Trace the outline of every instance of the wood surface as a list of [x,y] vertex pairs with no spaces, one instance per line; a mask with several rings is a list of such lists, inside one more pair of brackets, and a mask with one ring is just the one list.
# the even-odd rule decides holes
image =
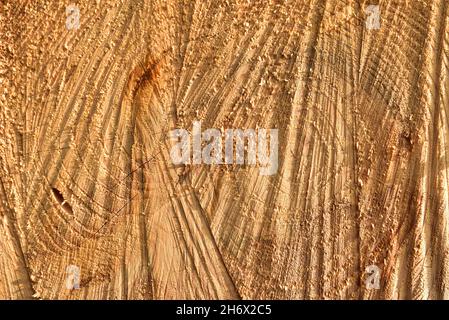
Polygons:
[[[80,27],[75,30],[66,28],[66,1],[1,0],[0,11],[0,299],[449,299],[449,174],[447,153],[449,145],[449,33],[447,0],[352,1],[348,0],[119,0],[73,1],[80,8]],[[279,169],[273,176],[261,176],[257,167],[232,165],[172,165],[168,132],[178,127],[190,130],[195,120],[201,120],[204,128],[277,128],[279,132]],[[371,4],[381,5],[381,29],[367,30],[365,7]],[[381,271],[379,290],[366,289],[366,266],[377,265]],[[67,266],[80,267],[80,289],[66,289]]]

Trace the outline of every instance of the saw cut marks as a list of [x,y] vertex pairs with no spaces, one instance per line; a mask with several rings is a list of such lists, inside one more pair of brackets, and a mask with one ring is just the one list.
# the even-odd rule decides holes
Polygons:
[[[447,0],[393,1],[311,0],[298,1],[236,0],[78,1],[68,9],[64,1],[6,1],[0,11],[0,298],[17,299],[449,299],[449,120],[449,22]],[[174,165],[169,153],[173,144],[168,133],[175,128],[189,131],[200,121],[202,133],[211,128],[223,133],[228,129],[278,129],[279,154],[276,173],[270,176],[260,175],[259,165],[222,165],[190,164]],[[67,267],[79,271],[79,288],[67,289]],[[369,22],[374,24],[379,13],[379,27],[368,28]]]

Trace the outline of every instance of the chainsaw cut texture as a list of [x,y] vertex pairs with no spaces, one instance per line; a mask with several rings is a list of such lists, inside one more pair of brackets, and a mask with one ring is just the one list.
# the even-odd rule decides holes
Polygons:
[[[449,98],[448,59],[449,45],[448,4],[446,0],[383,1],[313,0],[275,1],[213,0],[75,1],[80,11],[80,28],[67,30],[66,2],[13,0],[0,3],[0,298],[11,299],[363,299],[449,299],[449,220],[448,184]],[[177,128],[191,129],[193,121],[202,121],[203,128],[270,128],[279,129],[279,166],[276,175],[260,176],[258,166],[232,165],[172,165],[168,131]],[[379,31],[366,29],[366,6],[379,3],[382,21]],[[380,289],[368,290],[365,285],[367,267],[373,265],[380,269]],[[67,267],[76,265],[80,271],[79,289],[67,289]]]

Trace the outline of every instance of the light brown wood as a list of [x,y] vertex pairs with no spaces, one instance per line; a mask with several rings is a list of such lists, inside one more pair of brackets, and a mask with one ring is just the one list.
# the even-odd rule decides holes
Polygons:
[[[449,48],[448,1],[441,0],[352,1],[348,0],[258,1],[235,0],[167,1],[75,1],[80,10],[80,28],[67,30],[66,1],[12,1],[0,3],[0,299],[192,299],[196,298],[249,299],[449,299],[449,290],[448,115],[448,56]],[[279,169],[274,176],[260,176],[258,167],[233,165],[172,165],[168,131],[180,127],[190,131],[195,120],[201,120],[204,128],[279,128]],[[366,6],[379,3],[382,21],[379,31],[366,29]],[[366,289],[367,267],[375,264],[380,270],[380,289]],[[66,289],[68,266],[80,267],[80,289]]]

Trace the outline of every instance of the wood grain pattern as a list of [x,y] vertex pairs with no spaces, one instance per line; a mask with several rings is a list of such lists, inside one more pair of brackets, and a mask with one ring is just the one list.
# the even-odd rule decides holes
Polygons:
[[[351,1],[347,0],[200,0],[74,1],[80,9],[80,29],[66,30],[65,1],[0,1],[0,298],[13,299],[337,299],[449,299],[449,218],[448,177],[449,101],[449,48],[448,1],[442,0]],[[274,176],[261,176],[257,167],[230,165],[172,165],[168,132],[176,127],[190,130],[195,120],[201,120],[204,128],[279,128],[279,170]],[[380,30],[365,29],[366,5],[380,4],[382,21]],[[382,270],[380,290],[365,289],[366,267],[375,264]],[[71,264],[81,268],[80,289],[66,289],[66,269]]]

